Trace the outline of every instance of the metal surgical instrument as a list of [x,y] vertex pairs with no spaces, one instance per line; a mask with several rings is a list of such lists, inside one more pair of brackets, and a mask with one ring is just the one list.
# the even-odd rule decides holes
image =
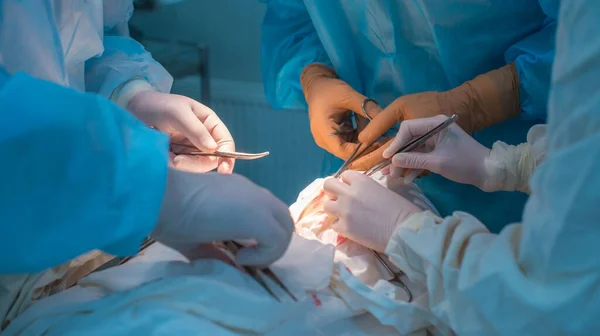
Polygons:
[[[295,301],[297,301],[297,299],[291,292],[275,274],[268,268],[262,268],[247,266],[243,266],[239,265],[233,260],[235,266],[242,269],[247,273],[262,287],[276,300],[280,302],[279,298],[269,287],[265,281],[262,276],[264,275],[270,278],[274,282],[282,289]],[[244,247],[243,245],[234,241],[226,241],[222,243],[225,248],[231,253],[235,255],[238,250]]]
[[390,283],[397,285],[403,289],[407,293],[408,297],[408,302],[410,302],[414,299],[412,293],[406,284],[401,280],[401,276],[405,273],[401,271],[395,272],[393,270],[380,254],[376,250],[371,250],[378,260],[386,269],[392,276],[392,279],[389,280]]
[[[458,115],[454,114],[443,122],[434,128],[422,135],[410,141],[403,146],[394,153],[394,155],[400,153],[409,152],[417,148],[422,145],[428,140],[432,137],[438,134],[452,124],[458,119]],[[370,176],[388,166],[391,164],[391,159],[384,159],[369,169],[363,174]]]
[[206,152],[198,151],[197,147],[192,145],[182,144],[176,144],[174,143],[170,146],[178,146],[196,150],[197,151],[184,152],[186,151],[178,152],[174,152],[174,154],[179,155],[209,156],[225,158],[229,158],[241,160],[253,160],[262,158],[267,156],[271,153],[267,152],[257,153],[252,153],[234,152],[224,151]]

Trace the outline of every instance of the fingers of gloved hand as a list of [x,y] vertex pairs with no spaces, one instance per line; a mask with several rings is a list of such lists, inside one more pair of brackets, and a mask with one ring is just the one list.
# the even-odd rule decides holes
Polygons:
[[[210,133],[211,137],[217,142],[217,149],[221,151],[227,151],[231,152],[235,151],[235,143],[231,134],[228,129],[214,111],[207,107],[201,104],[196,102],[193,109]],[[231,174],[235,164],[235,160],[230,158],[219,158],[218,163],[218,173]]]
[[194,113],[190,106],[187,111],[180,111],[172,116],[172,124],[175,129],[180,132],[195,146],[204,151],[213,151],[217,149],[217,143],[212,137],[209,131]]
[[[440,163],[437,155],[430,153],[426,153],[412,152],[410,153],[401,153],[397,154],[392,157],[392,164],[397,167],[415,170],[427,170],[440,175]],[[417,177],[420,173],[414,176]]]
[[176,155],[173,159],[173,167],[179,170],[184,171],[195,173],[205,173],[214,170],[218,165],[218,158],[210,156],[202,156],[186,155]]
[[218,172],[224,174],[232,174],[235,163],[235,160],[231,158],[218,158],[218,164],[217,162],[218,168]]
[[360,143],[369,143],[382,136],[398,122],[404,120],[403,111],[400,104],[393,102],[374,116],[370,122],[360,134],[358,138]]
[[386,167],[388,171],[387,175],[389,175],[392,179],[396,179],[401,178],[404,183],[408,183],[413,182],[415,178],[427,176],[428,172],[424,170],[416,169],[409,169],[397,167],[392,164]]
[[408,170],[405,174],[403,178],[404,179],[404,183],[408,183],[407,184],[412,182],[418,177],[422,174],[423,170],[415,169],[411,169],[413,170]]
[[[286,205],[265,189],[260,188],[255,195],[264,208],[253,221],[250,217],[250,223],[244,223],[245,227],[237,233],[250,236],[244,237],[240,237],[237,239],[252,239],[258,243],[254,246],[250,246],[239,251],[236,256],[237,262],[243,265],[258,266],[265,267],[272,263],[281,257],[287,249],[292,237],[294,226],[293,220]],[[248,231],[244,233],[241,231]]]
[[281,201],[277,199],[277,204],[273,206],[273,215],[285,232],[291,236],[295,229],[295,225],[290,213],[288,206]]
[[368,119],[357,114],[356,114],[355,118],[357,127],[355,131],[359,133],[368,125],[369,121]]
[[[349,110],[354,112],[359,115],[363,115],[362,110],[362,105],[366,98],[365,96],[355,90],[351,86],[344,82],[344,83],[336,86],[337,90],[333,91],[335,92],[337,101],[334,105],[337,108],[341,108]],[[329,99],[333,99],[330,96]]]
[[324,212],[331,218],[337,218],[341,216],[342,212],[341,203],[342,203],[339,198],[331,199],[333,198],[327,197],[324,201],[323,208]]
[[385,138],[382,140],[387,142],[383,143],[377,142],[370,147],[371,149],[368,153],[363,155],[358,159],[351,163],[349,168],[353,170],[364,171],[370,168],[384,159],[382,155],[385,150],[391,143],[392,139]]
[[326,179],[323,185],[323,187],[325,194],[329,196],[334,198],[338,198],[341,195],[345,195],[349,193],[349,185],[331,177]]
[[[386,234],[382,234],[375,232],[367,232],[370,230],[363,227],[357,227],[357,224],[359,224],[345,218],[340,218],[333,222],[331,227],[336,233],[370,249],[374,250],[378,252],[384,253],[387,243],[389,239]],[[371,231],[381,229],[379,228],[371,228]],[[365,224],[361,222],[361,226]]]
[[269,228],[269,230],[264,229],[256,230],[253,239],[257,241],[257,245],[243,248],[237,252],[236,257],[237,262],[242,265],[266,267],[276,261],[284,254],[288,247],[292,236],[291,232],[287,232],[285,228],[279,225],[278,221],[274,216],[261,224],[265,228]]
[[428,118],[407,120],[401,123],[399,130],[389,147],[384,151],[383,155],[385,158],[389,158],[403,146],[414,139],[425,134],[426,133],[436,127],[447,119],[447,117],[443,115],[439,115],[434,117]]
[[[378,183],[373,180],[373,179],[363,174],[362,172],[350,170],[347,170],[342,173],[340,177],[343,182],[348,186],[351,186],[356,185],[361,183],[363,184]],[[350,187],[346,188],[346,193],[350,192]]]
[[209,132],[213,140],[217,142],[217,149],[224,151],[235,151],[235,144],[232,136],[227,127],[213,110],[199,102],[193,101],[192,106],[193,111],[198,118],[204,125]]
[[389,176],[393,177],[392,172],[393,165],[389,165],[385,167],[381,170],[381,172],[383,176]]

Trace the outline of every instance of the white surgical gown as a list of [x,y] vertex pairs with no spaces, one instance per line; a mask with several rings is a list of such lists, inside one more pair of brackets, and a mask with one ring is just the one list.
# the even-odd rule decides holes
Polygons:
[[498,235],[491,234],[477,219],[467,213],[457,213],[442,220],[422,214],[415,215],[396,230],[386,252],[413,279],[426,284],[430,294],[429,301],[430,310],[446,322],[460,335],[600,335],[600,286],[600,206],[600,85],[600,22],[596,14],[600,11],[600,2],[593,0],[562,1],[557,32],[557,49],[550,94],[546,159],[536,170],[531,180],[531,195],[524,211],[522,223],[508,226]]
[[[127,36],[127,22],[133,10],[131,0],[82,1],[60,0],[2,0],[0,4],[0,155],[3,163],[0,167],[0,274],[36,272],[63,262],[95,248],[117,255],[136,254],[140,242],[152,229],[158,215],[166,180],[168,145],[168,137],[148,128],[124,110],[106,100],[115,88],[133,78],[143,78],[162,91],[169,91],[172,78],[139,44]],[[82,91],[100,94],[87,94]]]

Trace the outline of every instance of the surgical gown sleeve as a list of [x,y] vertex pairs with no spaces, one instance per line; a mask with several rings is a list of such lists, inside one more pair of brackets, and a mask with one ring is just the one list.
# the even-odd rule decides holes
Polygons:
[[127,112],[99,96],[83,93],[20,73],[11,77],[0,71],[0,154],[3,163],[0,170],[0,274],[36,272],[57,265],[92,249],[100,249],[115,255],[131,255],[137,253],[141,242],[152,230],[156,222],[163,197],[167,174],[168,142],[167,136],[148,128]]
[[300,83],[300,76],[303,68],[312,63],[321,63],[332,66],[306,8],[303,0],[263,0],[268,5],[262,27],[262,71],[266,97],[274,109],[306,109],[307,106]]
[[555,37],[557,22],[556,17],[558,10],[558,0],[540,0],[539,4],[546,15],[546,18],[542,27],[536,32],[522,39],[512,46],[506,51],[505,56],[507,62],[514,62],[519,76],[520,86],[519,94],[522,112],[521,117],[529,120],[534,119],[545,120],[547,115],[547,108],[548,94],[550,87],[552,65],[554,60],[555,52]]
[[559,19],[556,59],[553,70],[549,104],[548,149],[545,161],[537,169],[531,181],[531,195],[524,211],[522,223],[508,226],[498,235],[491,234],[476,218],[464,213],[457,213],[442,220],[426,213],[415,214],[396,230],[386,250],[393,261],[406,272],[409,277],[426,285],[429,292],[428,307],[460,335],[596,335],[600,333],[600,319],[596,316],[600,310],[600,224],[599,192],[600,188],[600,115],[600,38],[600,24],[597,18],[600,2],[593,0],[575,0],[563,3]]
[[172,77],[152,56],[142,45],[130,37],[127,24],[133,12],[133,5],[131,0],[111,0],[104,2],[104,35],[103,40],[104,52],[99,56],[92,58],[86,62],[86,70],[85,79],[87,92],[97,93],[106,98],[110,98],[115,89],[119,88],[132,79],[143,79],[149,83],[161,92],[170,92],[173,81]]

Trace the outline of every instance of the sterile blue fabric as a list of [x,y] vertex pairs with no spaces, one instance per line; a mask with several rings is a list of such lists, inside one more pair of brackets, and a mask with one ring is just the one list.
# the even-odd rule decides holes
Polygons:
[[498,235],[489,234],[478,220],[467,214],[457,213],[443,220],[421,213],[399,226],[386,251],[411,279],[428,285],[430,310],[449,324],[458,335],[596,335],[600,333],[600,321],[597,316],[600,306],[600,257],[600,235],[598,198],[600,187],[600,87],[597,82],[600,75],[600,23],[597,14],[600,10],[600,2],[593,0],[575,0],[561,2],[556,39],[556,55],[550,91],[546,159],[536,170],[530,182],[532,192],[524,211],[522,223],[508,226]]
[[[434,90],[447,91],[477,76],[512,62],[516,64],[520,82],[521,117],[489,128],[475,135],[478,141],[490,146],[498,139],[513,145],[524,141],[528,129],[545,117],[551,67],[554,56],[554,35],[556,26],[557,0],[515,0],[490,2],[486,0],[441,2],[432,0],[418,1],[343,1],[263,0],[268,6],[263,25],[262,51],[263,77],[267,98],[275,108],[292,109],[307,108],[299,80],[300,74],[306,65],[316,62],[332,66],[341,78],[358,91],[375,100],[384,107],[402,95]],[[462,186],[437,176],[429,176],[417,182],[443,215],[459,209],[474,213],[496,232],[507,222],[519,220],[526,196],[506,193],[486,194],[470,186]],[[331,169],[322,171],[330,174],[339,167],[340,161],[330,157],[325,164]]]
[[173,81],[169,74],[139,43],[128,37],[127,23],[133,12],[132,0],[77,1],[65,0],[53,0],[31,1],[5,0],[0,3],[0,63],[11,75],[21,70],[37,78],[47,80],[82,91],[97,93],[108,98],[117,87],[134,78],[145,79],[161,92],[169,92]]
[[168,137],[147,127],[125,110],[98,95],[83,93],[20,73],[9,78],[6,72],[0,71],[0,155],[5,161],[0,167],[0,212],[2,216],[0,228],[0,274],[36,272],[66,261],[94,248],[98,248],[115,255],[130,255],[136,253],[143,238],[149,234],[156,223],[166,183],[168,154]]

